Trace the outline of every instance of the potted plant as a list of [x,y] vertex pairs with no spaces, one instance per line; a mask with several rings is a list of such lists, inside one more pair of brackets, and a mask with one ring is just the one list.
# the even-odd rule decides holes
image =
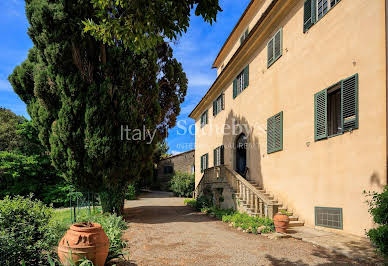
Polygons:
[[100,224],[94,223],[78,223],[70,226],[70,228],[59,242],[58,249],[58,255],[62,264],[65,265],[71,265],[71,262],[76,262],[84,259],[88,259],[96,266],[104,266],[109,250],[109,240],[102,228]]
[[276,213],[273,219],[275,228],[275,231],[279,233],[286,233],[290,220],[286,211],[282,211],[277,213]]

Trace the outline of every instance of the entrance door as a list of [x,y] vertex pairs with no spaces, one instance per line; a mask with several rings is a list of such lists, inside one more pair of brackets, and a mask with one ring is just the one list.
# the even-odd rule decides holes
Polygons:
[[236,172],[243,176],[245,179],[246,159],[246,152],[247,144],[246,137],[243,133],[241,134],[240,134],[236,141]]

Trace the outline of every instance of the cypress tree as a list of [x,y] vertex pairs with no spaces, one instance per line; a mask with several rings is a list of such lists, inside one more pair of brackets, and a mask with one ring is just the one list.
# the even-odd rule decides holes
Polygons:
[[[157,144],[165,135],[167,129],[174,126],[187,90],[187,79],[181,65],[173,56],[171,47],[165,42],[160,42],[152,49],[142,50],[130,49],[118,41],[113,45],[107,45],[84,32],[83,20],[97,18],[98,14],[89,0],[26,0],[26,14],[30,25],[28,33],[34,44],[23,63],[15,68],[9,79],[15,91],[27,105],[27,110],[39,132],[39,139],[49,151],[53,165],[62,173],[64,177],[80,190],[100,193],[103,211],[122,213],[126,188],[129,181],[139,178],[145,167],[149,166]],[[141,129],[156,130],[158,137],[129,141],[120,139],[122,126],[132,129]]]

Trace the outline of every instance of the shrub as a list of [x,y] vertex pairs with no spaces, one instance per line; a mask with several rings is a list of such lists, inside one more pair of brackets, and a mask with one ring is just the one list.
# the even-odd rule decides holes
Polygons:
[[242,213],[233,213],[235,214],[227,215],[223,216],[222,219],[223,222],[232,223],[234,227],[240,227],[245,230],[252,230],[253,234],[257,232],[257,228],[261,226],[266,226],[266,228],[261,232],[264,233],[270,232],[274,231],[274,227],[273,220],[269,218],[257,217],[249,216],[248,214]]
[[126,199],[129,200],[136,200],[137,198],[137,190],[134,184],[129,184],[126,193]]
[[58,233],[58,224],[50,222],[53,212],[52,208],[47,207],[40,201],[36,200],[32,200],[31,196],[26,198],[19,196],[12,197],[7,196],[2,200],[0,200],[0,236],[1,260],[3,265],[16,265],[23,261],[28,265],[47,265],[47,254],[53,252],[52,247],[57,244]]
[[205,208],[210,208],[212,205],[212,201],[210,198],[203,196],[201,196],[196,199],[198,200],[192,199],[187,199],[183,202],[187,205],[193,208],[197,211],[200,211]]
[[78,218],[78,222],[88,222],[99,223],[108,237],[110,245],[107,260],[108,261],[112,259],[123,255],[123,249],[127,247],[127,243],[121,239],[122,235],[122,231],[127,229],[126,223],[122,217],[115,214],[111,214],[107,213],[101,214],[97,214],[90,216],[86,215]]
[[173,191],[176,196],[183,197],[191,197],[195,187],[195,180],[194,175],[185,173],[177,172],[173,175],[173,176],[170,182],[170,187],[171,191]]
[[374,222],[379,225],[377,228],[371,229],[367,232],[367,236],[369,237],[371,241],[377,248],[380,253],[386,257],[388,257],[388,186],[386,186],[383,192],[379,194],[380,193],[368,193],[366,194],[372,198],[367,201],[369,205],[369,211],[373,217]]

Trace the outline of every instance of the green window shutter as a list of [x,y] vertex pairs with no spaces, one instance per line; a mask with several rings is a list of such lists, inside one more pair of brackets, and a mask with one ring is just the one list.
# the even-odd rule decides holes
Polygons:
[[217,159],[216,161],[217,153],[217,149],[214,149],[214,166],[218,165],[216,163]]
[[274,142],[274,121],[273,117],[271,117],[267,119],[267,153],[269,154],[275,151],[273,146]]
[[272,39],[268,42],[267,46],[268,54],[267,63],[267,67],[269,67],[274,61],[274,39]]
[[342,117],[343,131],[350,131],[358,128],[359,124],[358,105],[358,74],[356,74],[344,80],[341,82],[342,98]]
[[207,110],[205,111],[204,124],[208,124],[208,111]]
[[233,99],[235,99],[237,95],[237,79],[234,79],[233,84]]
[[315,129],[315,141],[322,139],[327,137],[327,91],[326,89],[319,92],[314,95],[314,103],[315,117],[314,121]]
[[240,38],[240,46],[244,41],[244,33]]
[[304,33],[309,29],[315,24],[316,16],[316,0],[306,0],[304,4],[304,18],[303,31]]
[[216,116],[217,112],[217,100],[215,101],[213,101],[213,116]]
[[206,158],[205,169],[209,168],[208,167],[208,154],[206,154]]
[[223,92],[221,98],[221,102],[222,110],[226,109],[225,108],[225,95]]
[[201,128],[203,125],[203,115],[201,115]]
[[247,65],[243,71],[244,71],[244,89],[249,86],[249,65]]
[[204,168],[204,156],[201,156],[201,174],[203,172]]
[[220,164],[223,165],[224,163],[224,146],[223,144],[220,148]]
[[274,41],[274,60],[277,60],[280,56],[281,58],[282,52],[282,27],[275,35],[273,39]]
[[268,154],[283,150],[283,111],[267,119],[267,152]]

